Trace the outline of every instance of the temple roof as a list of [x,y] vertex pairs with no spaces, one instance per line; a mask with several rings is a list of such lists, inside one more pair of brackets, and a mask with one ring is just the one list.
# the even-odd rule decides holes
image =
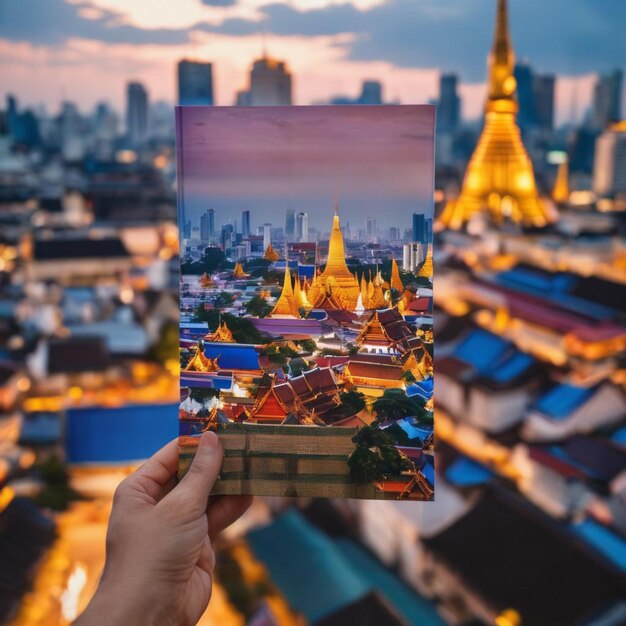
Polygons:
[[206,335],[205,340],[211,342],[215,342],[234,343],[236,342],[230,330],[225,322],[221,321],[215,331]]
[[414,336],[410,328],[396,308],[391,308],[383,310],[377,310],[373,312],[355,341],[358,346],[364,343],[372,344],[389,345],[413,338]]

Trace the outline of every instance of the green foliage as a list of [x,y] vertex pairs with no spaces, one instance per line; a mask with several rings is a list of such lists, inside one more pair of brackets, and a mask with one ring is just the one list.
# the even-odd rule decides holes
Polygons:
[[348,462],[351,478],[356,482],[362,484],[382,479],[387,475],[399,474],[403,469],[408,469],[409,465],[395,447],[391,438],[384,432],[374,426],[365,426],[358,431],[353,440],[357,447],[350,456]]
[[336,407],[324,415],[324,421],[329,424],[355,415],[365,408],[365,395],[355,390],[349,390],[351,391],[341,392],[339,396],[340,401],[340,405]]
[[317,345],[313,339],[308,338],[306,339],[301,339],[296,342],[302,351],[310,353],[314,353],[317,349]]
[[230,292],[226,291],[221,291],[212,298],[213,303],[216,308],[224,308],[228,307],[232,304],[234,300],[234,296]]
[[233,265],[227,261],[222,249],[216,247],[207,247],[200,261],[184,261],[181,265],[181,273],[185,275],[200,275],[204,273],[211,274],[218,271],[222,271]]
[[215,389],[207,388],[190,388],[190,395],[191,399],[197,402],[203,403],[208,400],[215,397],[219,397],[219,390]]
[[259,295],[256,295],[245,304],[244,306],[248,314],[254,317],[263,318],[268,316],[272,312],[272,308],[266,301],[266,300]]
[[244,270],[248,273],[254,278],[267,277],[268,268],[272,263],[268,260],[264,259],[254,259],[246,262],[244,266]]
[[388,420],[395,420],[410,416],[426,417],[426,412],[422,401],[416,397],[409,398],[402,389],[387,389],[382,396],[373,403],[373,409],[376,414],[378,423]]

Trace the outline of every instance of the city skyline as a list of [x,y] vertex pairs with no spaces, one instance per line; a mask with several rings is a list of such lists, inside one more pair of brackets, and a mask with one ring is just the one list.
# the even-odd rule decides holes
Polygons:
[[[16,11],[8,2],[0,8],[0,53],[5,71],[5,82],[29,107],[44,102],[52,110],[60,100],[71,99],[85,109],[104,99],[109,100],[121,110],[126,82],[133,80],[145,83],[153,99],[174,102],[176,94],[176,64],[184,58],[213,63],[216,104],[233,104],[236,92],[245,88],[252,60],[261,56],[263,38],[271,55],[287,61],[295,78],[294,104],[308,104],[357,93],[362,79],[383,80],[387,99],[408,103],[425,102],[436,96],[439,70],[458,72],[464,119],[476,119],[482,112],[485,89],[482,67],[492,10],[490,3],[460,3],[441,9],[446,12],[446,34],[440,32],[434,7],[428,2],[412,8],[398,1],[382,2],[359,0],[338,7],[322,2],[313,8],[300,1],[289,5],[277,4],[264,8],[260,2],[218,3],[230,6],[211,6],[190,0],[180,3],[175,12],[160,4],[138,2],[129,7],[116,0],[98,0],[87,8],[56,0],[40,7],[37,0],[30,0],[33,11]],[[623,64],[623,43],[615,31],[626,9],[616,4],[594,17],[595,29],[556,39],[540,29],[550,28],[550,17],[561,20],[578,19],[588,10],[583,1],[570,2],[563,12],[561,0],[546,5],[546,25],[530,25],[533,3],[514,3],[511,7],[514,27],[512,35],[522,60],[530,60],[540,74],[556,74],[555,112],[557,124],[583,116],[592,98],[596,73],[607,73]],[[383,41],[379,24],[392,17],[412,25],[395,41]],[[40,19],[47,23],[63,20],[52,40]],[[106,59],[100,52],[107,45]],[[41,80],[31,72],[42,72]],[[421,33],[430,26],[433,33]]]
[[[328,107],[285,107],[276,118],[276,109],[257,109],[253,116],[239,108],[185,109],[183,133],[195,140],[183,146],[187,179],[184,190],[186,220],[196,223],[204,210],[211,208],[221,215],[230,213],[239,216],[242,210],[251,210],[253,226],[266,222],[283,227],[285,209],[291,209],[309,214],[309,228],[324,228],[333,212],[333,202],[336,194],[343,223],[361,221],[365,214],[377,215],[381,226],[386,227],[405,223],[409,228],[412,213],[417,212],[433,215],[432,187],[434,173],[432,167],[433,139],[431,130],[435,107],[394,107],[394,116],[388,116],[386,107],[366,108],[340,106],[332,109]],[[202,126],[219,119],[219,131],[213,122],[210,138],[202,134]],[[415,128],[414,132],[407,133],[406,128]]]

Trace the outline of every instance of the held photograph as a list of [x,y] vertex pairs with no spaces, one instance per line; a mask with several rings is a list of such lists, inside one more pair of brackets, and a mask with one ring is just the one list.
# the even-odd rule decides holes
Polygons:
[[188,469],[203,431],[216,430],[225,451],[224,463],[214,494],[334,497],[426,501],[434,499],[433,311],[433,200],[435,108],[431,106],[383,106],[223,107],[179,106],[176,110],[179,221],[181,260],[180,297],[180,476]]

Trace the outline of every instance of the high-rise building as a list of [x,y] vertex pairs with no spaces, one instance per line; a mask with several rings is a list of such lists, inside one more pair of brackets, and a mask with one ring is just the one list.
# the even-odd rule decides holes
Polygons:
[[413,213],[412,220],[412,241],[415,242],[424,243],[426,240],[426,230],[425,215],[421,213]]
[[263,249],[266,250],[271,243],[271,237],[272,223],[265,223],[262,228],[263,240]]
[[608,125],[621,119],[623,72],[621,69],[617,69],[609,74],[599,77],[594,88],[594,93],[592,113],[592,123],[594,127],[601,130],[607,127]]
[[178,101],[180,105],[213,105],[212,63],[193,61],[185,59],[178,62]]
[[424,258],[423,255],[423,248],[422,243],[416,242],[405,243],[403,247],[403,270],[413,272],[421,264]]
[[210,242],[214,242],[215,230],[215,213],[213,209],[209,209],[200,217],[200,237],[202,241]]
[[498,0],[496,25],[492,50],[489,56],[488,95],[486,106],[484,127],[467,169],[459,198],[448,202],[441,216],[442,225],[458,230],[476,215],[482,216],[497,225],[506,220],[525,226],[542,227],[555,219],[552,209],[538,194],[532,164],[524,147],[516,120],[518,108],[514,74],[514,54],[509,35],[507,5],[505,0]]
[[289,240],[295,236],[295,213],[294,209],[286,209],[285,216],[285,235]]
[[138,145],[147,138],[148,124],[148,94],[144,86],[138,82],[129,82],[127,86],[126,121],[126,128],[129,141],[134,146]]
[[593,175],[593,189],[598,196],[603,197],[612,196],[616,194],[626,194],[626,120],[608,127],[597,139],[595,149],[595,159]]
[[221,231],[221,245],[224,252],[229,251],[232,247],[233,242],[234,228],[232,224],[223,224]]
[[248,91],[242,91],[237,94],[237,104],[255,106],[292,105],[292,79],[285,63],[268,57],[264,55],[261,59],[254,61],[250,76],[250,83]]
[[296,217],[296,224],[295,237],[298,242],[308,242],[309,238],[308,214],[304,212],[299,212]]
[[546,74],[534,76],[533,87],[535,121],[537,125],[541,130],[550,131],[553,129],[554,121],[554,107],[555,79],[554,75]]
[[369,241],[373,241],[376,236],[376,219],[372,217],[368,217],[366,223],[366,231],[367,237]]
[[382,90],[382,85],[379,81],[373,80],[365,80],[362,84],[362,91],[357,101],[358,104],[375,105],[379,105],[383,103]]
[[460,122],[461,102],[457,92],[458,78],[456,74],[443,74],[440,76],[439,91],[439,96],[437,114],[437,131],[445,133],[451,133],[456,130]]
[[241,233],[243,238],[247,238],[251,235],[250,222],[250,210],[243,210],[242,213],[242,229]]

